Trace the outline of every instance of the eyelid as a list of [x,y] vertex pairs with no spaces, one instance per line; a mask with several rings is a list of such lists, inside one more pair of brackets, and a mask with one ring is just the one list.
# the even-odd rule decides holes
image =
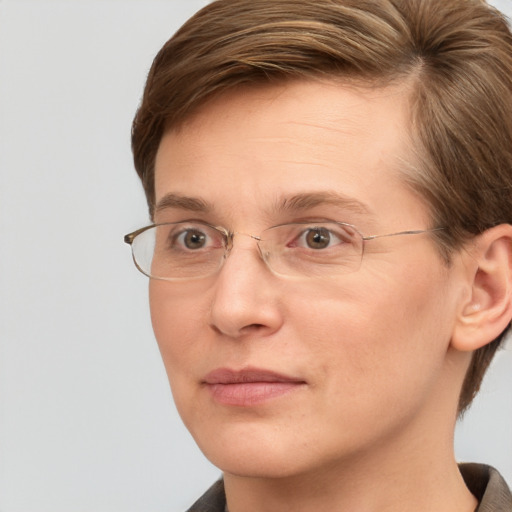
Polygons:
[[334,218],[322,217],[315,216],[313,217],[302,217],[293,221],[284,223],[282,224],[313,224],[317,223],[321,224],[326,223],[336,224],[341,222],[343,224],[344,222],[337,220],[332,219]]
[[316,218],[314,219],[302,220],[298,220],[290,222],[281,223],[273,226],[265,230],[271,229],[283,226],[297,226],[298,228],[317,227],[326,227],[325,224],[330,224],[334,226],[338,226],[341,228],[345,226],[353,229],[358,232],[358,230],[355,225],[349,222],[342,221],[330,219],[322,219]]
[[188,224],[192,225],[197,224],[216,230],[221,233],[226,237],[231,233],[227,228],[212,223],[201,219],[193,218],[188,219],[176,220],[160,220],[154,224],[156,226],[174,224],[182,224],[186,225]]
[[189,223],[194,224],[200,224],[205,225],[211,227],[215,227],[215,225],[202,219],[194,218],[184,218],[186,219],[172,220],[165,219],[163,220],[158,220],[158,222],[155,222],[155,225],[174,224],[185,224]]

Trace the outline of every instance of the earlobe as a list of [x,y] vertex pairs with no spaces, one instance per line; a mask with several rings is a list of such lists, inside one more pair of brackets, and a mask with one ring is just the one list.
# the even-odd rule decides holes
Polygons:
[[487,230],[476,238],[473,245],[468,253],[470,261],[469,265],[471,293],[466,302],[462,305],[453,334],[451,344],[454,349],[461,351],[473,351],[491,342],[503,332],[511,320],[512,316],[512,225],[502,224]]

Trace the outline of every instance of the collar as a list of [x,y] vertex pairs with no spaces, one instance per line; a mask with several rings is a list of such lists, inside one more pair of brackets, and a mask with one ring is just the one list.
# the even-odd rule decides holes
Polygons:
[[[468,488],[480,503],[475,512],[512,512],[512,494],[506,482],[496,469],[486,465],[478,464],[468,463],[459,465],[459,469]],[[226,500],[223,480],[221,479],[212,486],[187,512],[227,512]]]

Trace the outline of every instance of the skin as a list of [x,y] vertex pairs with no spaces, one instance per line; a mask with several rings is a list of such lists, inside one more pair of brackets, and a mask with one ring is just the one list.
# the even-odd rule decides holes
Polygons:
[[[450,345],[458,314],[471,293],[465,252],[455,256],[451,267],[443,262],[429,234],[378,239],[367,243],[359,270],[330,280],[293,279],[273,274],[262,260],[253,239],[235,235],[234,247],[221,270],[214,276],[184,283],[150,280],[151,317],[178,410],[204,454],[223,471],[230,512],[334,510],[371,511],[405,510],[472,511],[477,503],[465,487],[456,466],[452,450],[457,398],[470,355]],[[237,90],[213,100],[199,110],[180,130],[165,133],[156,158],[156,201],[165,204],[155,212],[156,223],[198,219],[236,232],[260,234],[265,228],[285,222],[322,218],[352,223],[365,235],[431,228],[425,204],[400,181],[400,165],[413,159],[409,150],[406,85],[379,89],[360,89],[327,82],[293,82],[286,85]],[[218,368],[240,369],[255,367],[291,376],[301,383],[285,393],[254,404],[235,406],[219,403],[204,382],[206,375]],[[284,199],[299,194],[334,192],[346,199],[295,208],[277,209]],[[198,199],[211,206],[202,209],[187,201],[164,201],[168,195]]]

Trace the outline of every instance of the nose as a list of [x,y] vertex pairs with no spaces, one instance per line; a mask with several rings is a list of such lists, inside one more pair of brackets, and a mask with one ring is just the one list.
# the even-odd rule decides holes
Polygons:
[[279,330],[283,320],[279,297],[280,295],[278,278],[271,273],[262,259],[254,241],[244,237],[238,237],[223,266],[216,278],[210,313],[210,325],[216,331],[235,340],[251,335],[268,336]]

